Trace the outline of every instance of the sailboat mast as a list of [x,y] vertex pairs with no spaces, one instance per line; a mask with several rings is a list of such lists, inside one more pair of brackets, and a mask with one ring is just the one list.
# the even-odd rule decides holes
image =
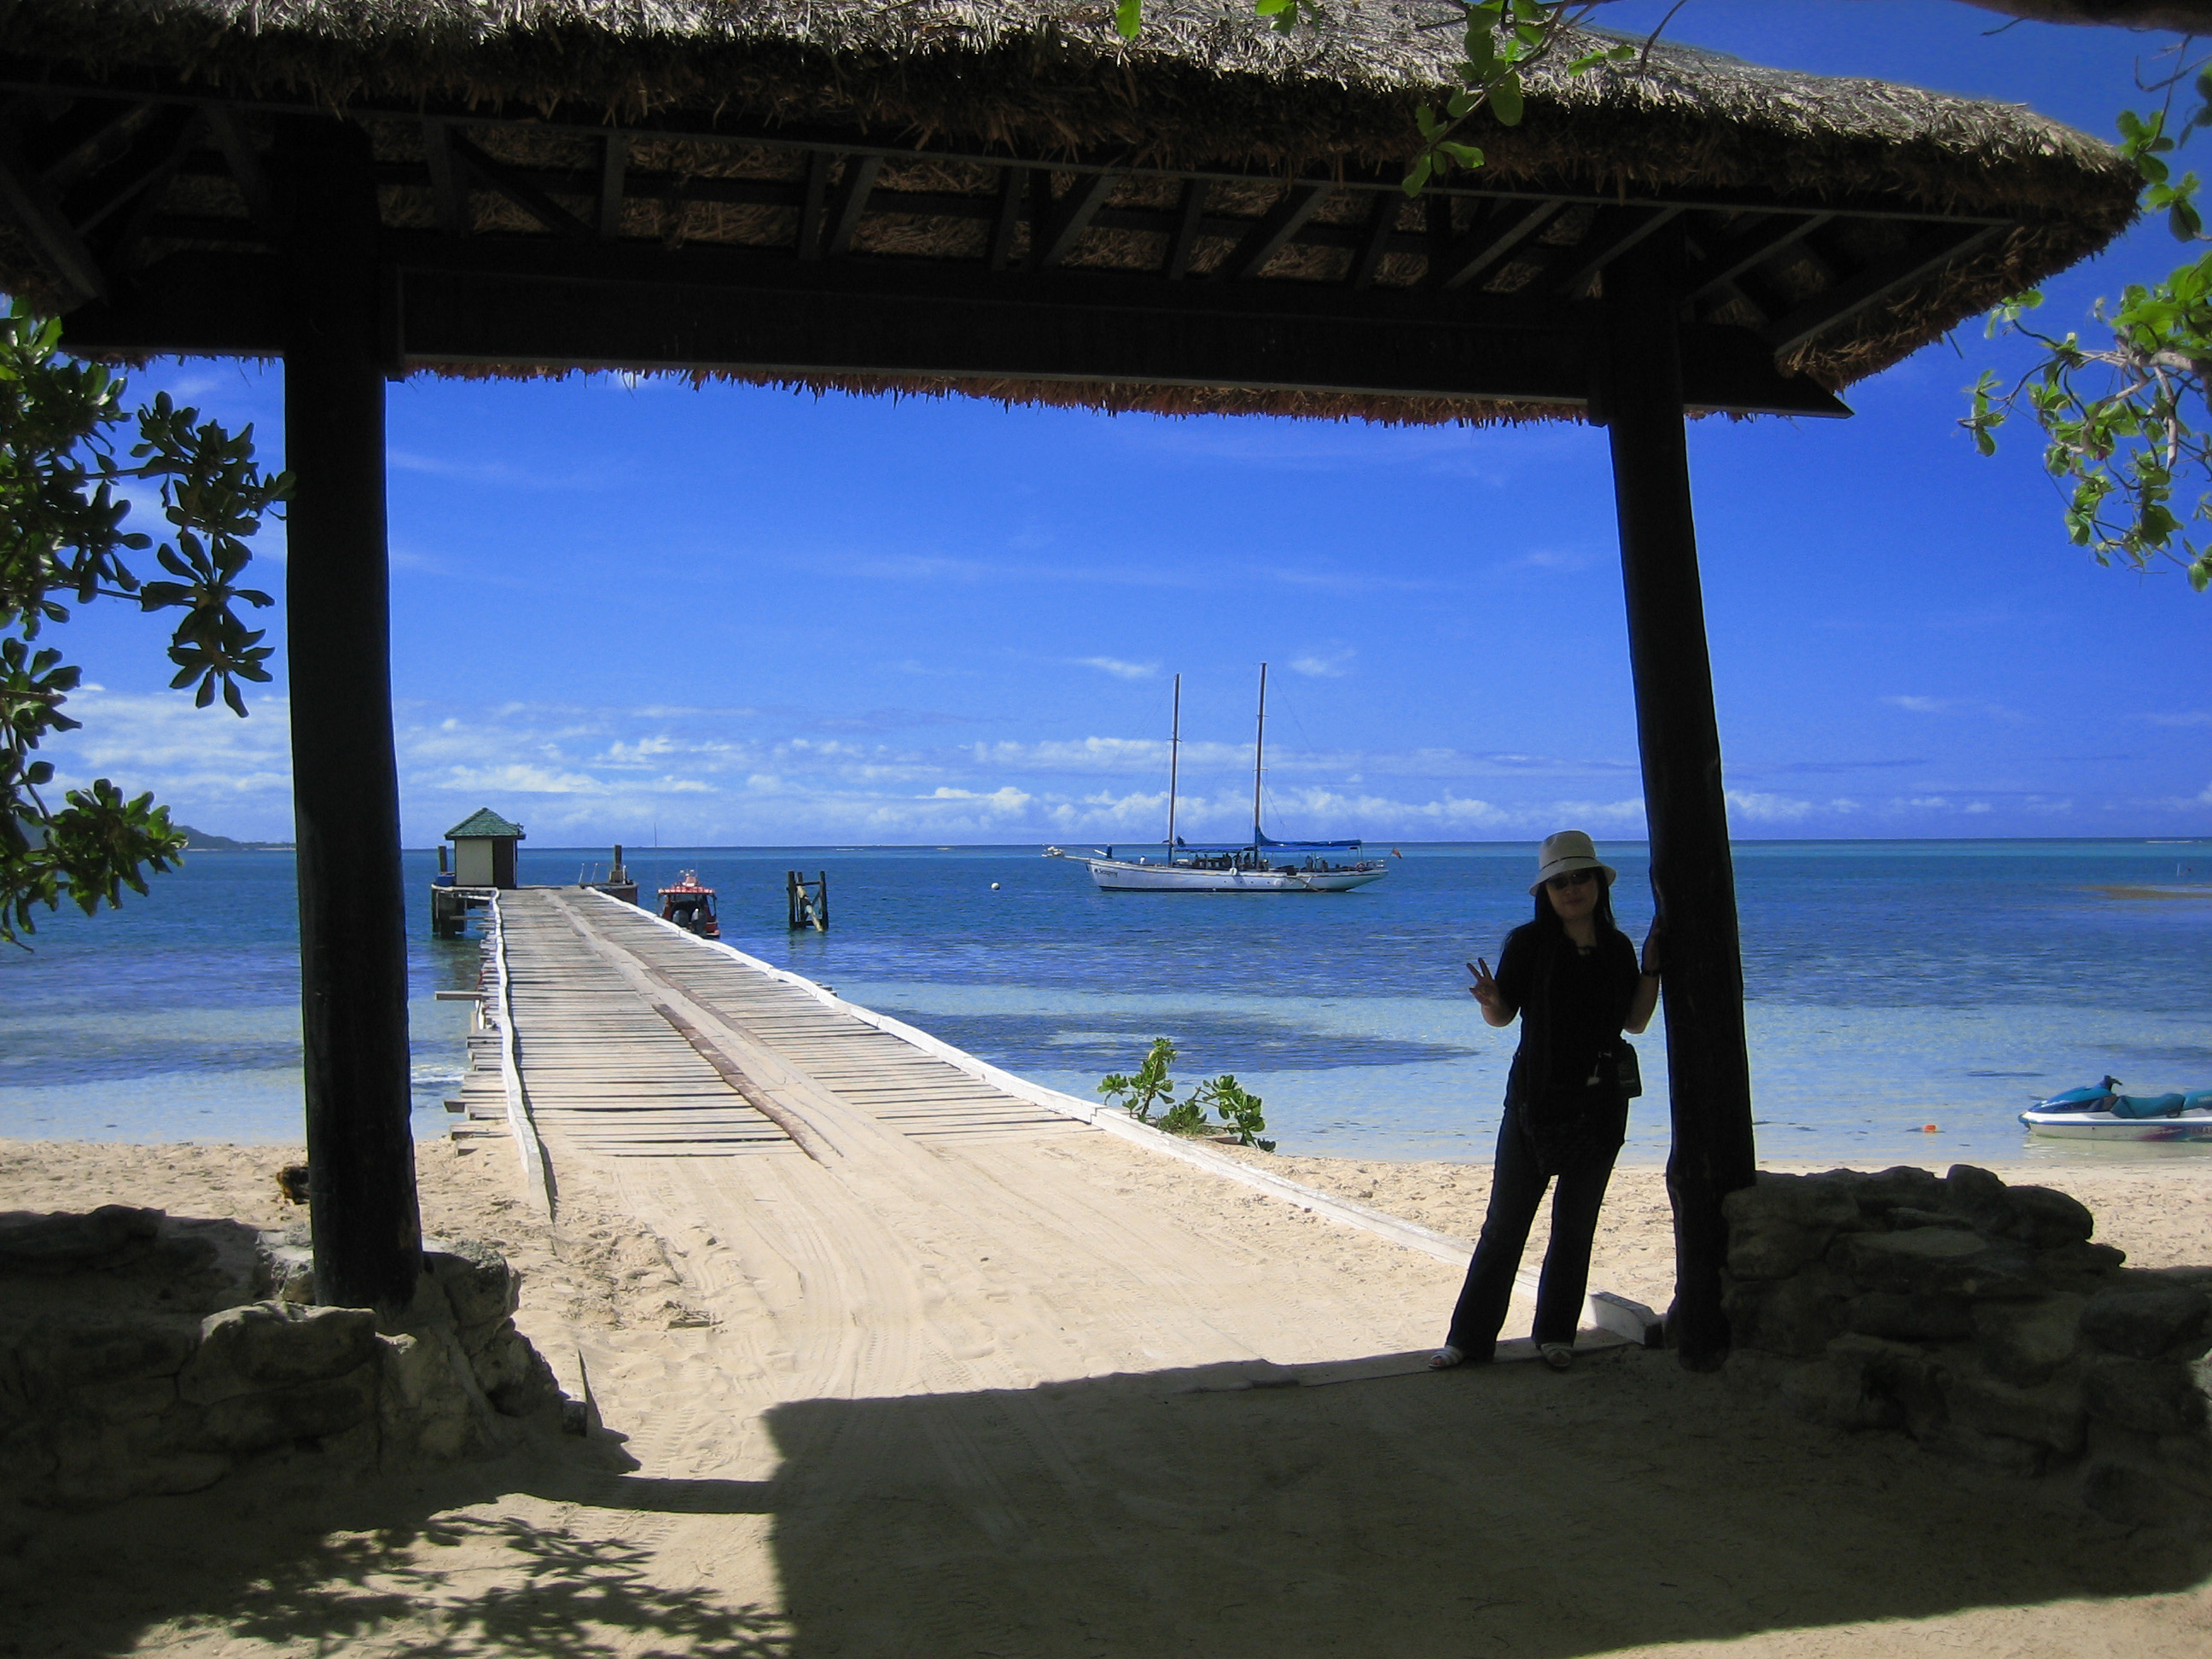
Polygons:
[[1256,853],[1262,837],[1261,823],[1261,781],[1263,768],[1267,665],[1264,661],[1260,666],[1258,710],[1255,745],[1254,795],[1254,830],[1253,847]]
[[1174,863],[1179,753],[1180,673],[1174,677],[1171,708],[1170,775],[1166,841],[1169,863]]

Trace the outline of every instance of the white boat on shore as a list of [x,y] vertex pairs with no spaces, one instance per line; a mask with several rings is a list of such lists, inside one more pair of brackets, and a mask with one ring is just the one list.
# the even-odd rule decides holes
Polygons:
[[1086,859],[1049,846],[1043,855],[1054,858],[1076,857],[1088,866],[1096,885],[1104,890],[1207,892],[1332,892],[1349,890],[1382,879],[1389,871],[1385,859],[1366,857],[1362,841],[1283,842],[1266,836],[1261,825],[1267,665],[1261,665],[1255,757],[1253,835],[1246,842],[1189,846],[1177,837],[1175,826],[1179,782],[1180,675],[1176,675],[1172,703],[1168,828],[1161,858],[1116,858],[1111,846]]
[[2108,1076],[2100,1084],[2068,1091],[2040,1101],[2021,1114],[2021,1121],[2033,1133],[2055,1138],[2140,1142],[2212,1142],[2212,1091],[2142,1097],[2124,1095],[2118,1080]]

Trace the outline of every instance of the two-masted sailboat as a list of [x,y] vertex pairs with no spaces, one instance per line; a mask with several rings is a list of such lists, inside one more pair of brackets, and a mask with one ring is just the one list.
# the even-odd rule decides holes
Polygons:
[[[1252,838],[1244,842],[1188,846],[1176,836],[1176,821],[1179,783],[1180,675],[1175,677],[1172,706],[1167,833],[1163,860],[1115,858],[1110,847],[1085,860],[1097,886],[1107,890],[1210,892],[1340,892],[1376,882],[1389,872],[1384,860],[1365,858],[1361,841],[1284,842],[1266,836],[1262,825],[1267,665],[1261,664],[1255,757]],[[1046,849],[1046,857],[1071,856],[1057,847]]]

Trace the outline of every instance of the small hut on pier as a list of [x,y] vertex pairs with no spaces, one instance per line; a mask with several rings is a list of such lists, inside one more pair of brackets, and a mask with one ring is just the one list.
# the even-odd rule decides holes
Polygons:
[[1860,80],[1822,79],[1671,46],[1580,78],[1539,70],[1521,125],[1473,131],[1489,161],[1409,200],[1399,186],[1420,104],[1439,102],[1460,45],[1407,0],[1349,0],[1285,33],[1224,0],[1149,0],[1141,40],[1121,40],[1109,4],[1040,0],[674,0],[644,7],[582,1],[15,0],[0,17],[0,283],[64,314],[67,343],[87,355],[227,354],[283,358],[291,503],[287,576],[313,1216],[320,1294],[342,1303],[404,1303],[416,1280],[398,842],[387,666],[383,384],[410,374],[526,376],[604,368],[1193,415],[1224,411],[1407,423],[1590,420],[1609,429],[1655,885],[1670,933],[1666,1003],[1680,1266],[1675,1328],[1686,1363],[1717,1364],[1729,1341],[1718,1295],[1723,1194],[1752,1180],[1753,1146],[1735,895],[1691,507],[1685,416],[1847,416],[1837,392],[2102,246],[2134,213],[2136,176],[2106,147],[2027,111]]
[[510,822],[487,808],[481,808],[445,833],[445,839],[453,844],[453,884],[459,887],[488,887],[510,890],[516,886],[517,843],[526,836],[523,826]]

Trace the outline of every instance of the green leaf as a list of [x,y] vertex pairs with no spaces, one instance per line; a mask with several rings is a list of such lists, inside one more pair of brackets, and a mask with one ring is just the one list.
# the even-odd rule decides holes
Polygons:
[[1143,0],[1118,0],[1114,14],[1115,27],[1122,39],[1133,40],[1139,37],[1143,25]]
[[1517,73],[1501,80],[1491,88],[1488,100],[1490,108],[1502,125],[1513,127],[1520,123],[1523,111],[1522,91]]

